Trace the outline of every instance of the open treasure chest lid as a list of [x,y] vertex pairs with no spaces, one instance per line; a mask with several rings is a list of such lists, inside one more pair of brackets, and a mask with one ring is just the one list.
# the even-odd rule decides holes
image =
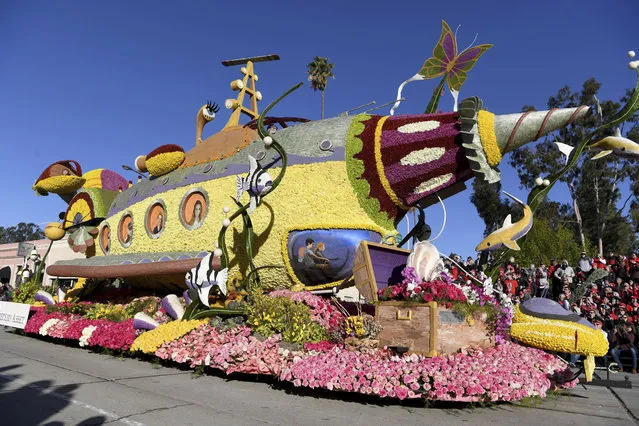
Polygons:
[[390,245],[375,243],[367,241],[362,241],[358,246],[353,268],[353,273],[355,284],[361,295],[368,303],[375,303],[378,299],[378,291],[383,289],[391,285],[395,285],[401,283],[403,279],[402,272],[406,265],[410,251]]

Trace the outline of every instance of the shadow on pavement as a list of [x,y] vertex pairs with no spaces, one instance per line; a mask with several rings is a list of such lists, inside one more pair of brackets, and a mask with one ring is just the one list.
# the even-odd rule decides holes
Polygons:
[[[41,380],[28,383],[20,379],[21,374],[11,374],[10,371],[22,367],[22,364],[8,365],[0,368],[0,407],[2,407],[2,424],[9,425],[39,425],[56,426],[66,424],[59,421],[53,421],[47,422],[48,419],[62,411],[66,407],[70,405],[74,395],[74,391],[78,389],[79,385],[71,385],[55,386],[51,380]],[[86,426],[103,424],[108,420],[103,416],[94,416],[81,421],[76,424]]]

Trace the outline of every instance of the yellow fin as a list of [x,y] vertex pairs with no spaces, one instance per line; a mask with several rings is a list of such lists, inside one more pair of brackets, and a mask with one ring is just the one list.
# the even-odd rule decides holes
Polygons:
[[584,370],[586,378],[586,382],[590,382],[592,381],[592,377],[595,369],[595,361],[593,356],[589,354],[584,361]]
[[604,150],[599,153],[591,158],[593,160],[599,159],[604,157],[612,153],[614,151],[610,150]]
[[504,245],[512,250],[516,250],[519,251],[520,249],[516,241],[512,240],[505,240],[503,243]]

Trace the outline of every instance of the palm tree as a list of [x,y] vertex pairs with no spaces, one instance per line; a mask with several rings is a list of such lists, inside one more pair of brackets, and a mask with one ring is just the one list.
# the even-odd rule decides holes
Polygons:
[[321,119],[324,119],[324,92],[326,88],[328,79],[335,77],[332,71],[334,64],[329,62],[329,57],[324,57],[316,56],[313,61],[307,65],[307,69],[308,79],[311,83],[311,87],[314,91],[321,90]]

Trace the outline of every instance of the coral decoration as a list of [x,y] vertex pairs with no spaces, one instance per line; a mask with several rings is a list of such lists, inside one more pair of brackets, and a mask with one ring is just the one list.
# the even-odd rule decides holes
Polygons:
[[44,303],[47,305],[54,305],[55,301],[52,295],[49,293],[43,290],[39,290],[35,293],[34,298],[34,300]]
[[171,144],[167,144],[159,147],[154,150],[147,155],[145,161],[145,165],[150,174],[154,176],[162,176],[178,168],[183,162],[185,157],[184,150],[179,146]]

